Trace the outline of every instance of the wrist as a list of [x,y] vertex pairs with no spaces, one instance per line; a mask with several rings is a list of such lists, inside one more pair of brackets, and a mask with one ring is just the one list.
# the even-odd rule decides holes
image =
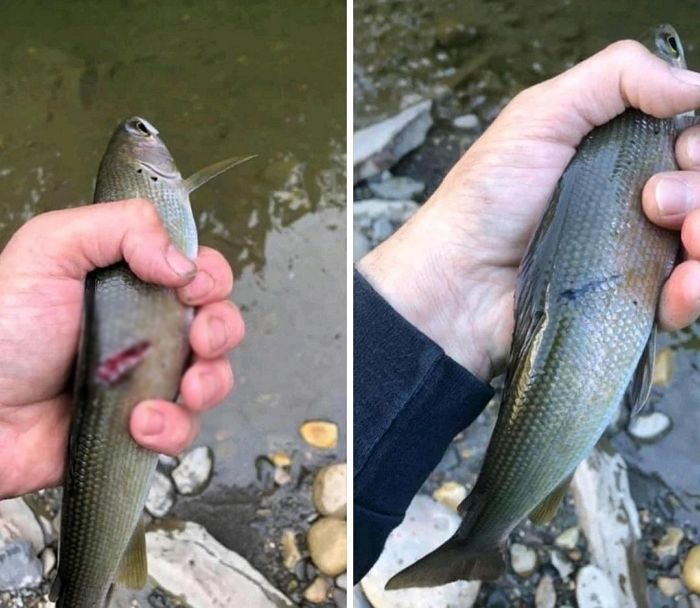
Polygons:
[[488,382],[493,375],[494,365],[487,338],[492,333],[488,326],[488,316],[482,314],[484,304],[493,298],[488,282],[476,280],[479,272],[469,266],[469,256],[460,248],[453,247],[454,227],[439,220],[434,209],[428,203],[391,237],[361,259],[356,268],[380,295],[402,316],[421,332],[442,348],[445,353],[481,380]]

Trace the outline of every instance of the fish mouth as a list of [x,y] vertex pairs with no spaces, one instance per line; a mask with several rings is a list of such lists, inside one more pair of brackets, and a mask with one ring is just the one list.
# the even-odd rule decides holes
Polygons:
[[176,172],[168,172],[158,169],[149,163],[146,162],[139,159],[138,163],[145,168],[161,177],[168,179],[177,179],[180,175]]

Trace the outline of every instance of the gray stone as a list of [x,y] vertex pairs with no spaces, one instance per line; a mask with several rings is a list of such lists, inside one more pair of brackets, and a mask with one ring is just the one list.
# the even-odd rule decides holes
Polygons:
[[593,565],[589,565],[582,568],[577,575],[576,588],[576,598],[579,608],[620,608],[615,590],[610,580],[602,570]]
[[353,587],[353,608],[372,608],[362,590],[360,584]]
[[392,177],[380,182],[369,182],[369,188],[374,195],[381,199],[388,200],[410,200],[418,198],[425,190],[425,184],[409,177],[402,176]]
[[159,471],[156,471],[151,484],[145,505],[147,511],[154,517],[165,517],[175,503],[175,493],[173,485],[169,477]]
[[403,522],[389,536],[379,560],[361,582],[362,589],[373,608],[415,608],[457,606],[461,608],[468,608],[474,605],[480,589],[480,582],[476,581],[469,582],[461,581],[433,588],[414,588],[395,591],[387,591],[383,588],[390,577],[436,548],[450,536],[458,527],[461,519],[455,512],[424,495],[417,495],[410,504]]
[[667,415],[661,412],[655,412],[645,415],[637,415],[631,421],[628,427],[628,432],[634,437],[643,441],[653,441],[659,438],[669,430],[671,425],[671,420]]
[[453,120],[453,126],[459,129],[477,131],[480,127],[480,122],[478,117],[474,114],[466,114],[468,115],[459,116]]
[[27,540],[16,540],[5,544],[0,550],[0,590],[13,591],[37,586],[41,583],[43,570],[41,561],[36,556],[32,544]]
[[353,262],[358,262],[362,258],[370,251],[371,247],[370,241],[367,238],[361,231],[356,228],[353,231]]
[[370,230],[378,219],[384,218],[393,224],[397,226],[404,223],[409,218],[418,210],[419,205],[413,201],[387,201],[379,199],[369,199],[354,203],[353,208],[353,218],[355,226],[361,228]]
[[393,224],[385,217],[379,217],[374,223],[372,231],[372,239],[377,243],[382,242],[391,236],[395,229]]
[[591,454],[577,469],[572,485],[576,509],[581,528],[587,538],[592,563],[599,568],[606,580],[619,582],[612,590],[615,606],[622,608],[634,608],[644,604],[644,585],[635,585],[636,581],[646,581],[644,568],[637,553],[637,542],[641,535],[638,512],[630,493],[626,465],[621,456],[596,448]]
[[172,478],[179,493],[185,495],[194,495],[203,491],[209,482],[212,473],[213,465],[213,454],[210,448],[203,446],[199,446],[186,453],[181,459],[179,464],[172,472]]
[[18,540],[26,540],[30,542],[35,554],[39,554],[45,546],[45,539],[41,524],[33,511],[22,498],[14,498],[0,501],[0,547],[7,543]]
[[557,571],[562,580],[567,580],[574,571],[574,567],[571,562],[558,551],[554,550],[551,554],[551,563]]
[[423,143],[432,124],[431,110],[433,101],[428,100],[407,108],[398,114],[386,120],[356,132],[353,139],[354,157],[354,184],[379,173],[391,167],[403,156]]
[[338,576],[335,580],[336,586],[340,588],[341,589],[346,590],[347,588],[347,574],[345,573]]
[[149,576],[160,586],[170,593],[183,599],[192,608],[228,608],[232,606],[244,606],[248,608],[290,608],[295,605],[274,587],[242,557],[219,543],[200,525],[188,522],[178,528],[172,527],[167,530],[157,529],[147,533]]
[[556,604],[556,594],[553,582],[551,576],[545,575],[540,580],[537,586],[535,594],[535,604],[536,608],[555,608]]

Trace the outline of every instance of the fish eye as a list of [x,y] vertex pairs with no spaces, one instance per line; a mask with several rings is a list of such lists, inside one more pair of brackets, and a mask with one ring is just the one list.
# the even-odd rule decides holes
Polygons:
[[678,42],[674,35],[667,34],[665,39],[667,50],[674,57],[678,57],[680,53],[679,48]]
[[146,136],[150,136],[152,134],[151,133],[147,126],[141,121],[137,121],[135,126],[140,132]]

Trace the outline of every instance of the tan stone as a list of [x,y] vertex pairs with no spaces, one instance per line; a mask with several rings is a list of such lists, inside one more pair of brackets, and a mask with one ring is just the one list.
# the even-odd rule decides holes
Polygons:
[[467,492],[466,488],[462,484],[452,481],[447,481],[434,491],[432,497],[438,502],[456,511],[460,503],[466,498]]
[[683,586],[681,582],[678,578],[659,576],[657,579],[657,586],[663,595],[667,597],[674,597],[683,591]]
[[291,465],[291,459],[289,455],[281,451],[277,451],[272,453],[269,457],[270,459],[276,467],[287,467]]
[[338,433],[338,428],[336,424],[332,422],[320,420],[306,421],[300,426],[299,431],[301,436],[305,442],[313,447],[324,449],[331,449],[337,447]]
[[682,578],[684,583],[689,590],[694,593],[700,593],[700,545],[696,545],[690,549],[683,564],[682,573]]
[[296,565],[301,558],[302,557],[297,545],[295,531],[287,529],[282,532],[281,545],[282,557],[284,566],[289,570],[293,570]]
[[684,533],[683,530],[677,527],[668,527],[663,537],[659,541],[654,550],[660,559],[669,556],[677,556],[679,546],[684,537]]
[[345,463],[340,463],[325,467],[318,472],[314,480],[312,492],[314,505],[320,514],[344,519],[346,517],[347,499],[347,467]]
[[313,562],[321,572],[329,576],[336,576],[344,572],[347,566],[347,527],[345,521],[330,517],[323,517],[312,524],[308,532],[307,541],[311,558]]
[[325,602],[328,594],[328,584],[325,579],[318,576],[304,592],[303,597],[309,602],[317,604]]

